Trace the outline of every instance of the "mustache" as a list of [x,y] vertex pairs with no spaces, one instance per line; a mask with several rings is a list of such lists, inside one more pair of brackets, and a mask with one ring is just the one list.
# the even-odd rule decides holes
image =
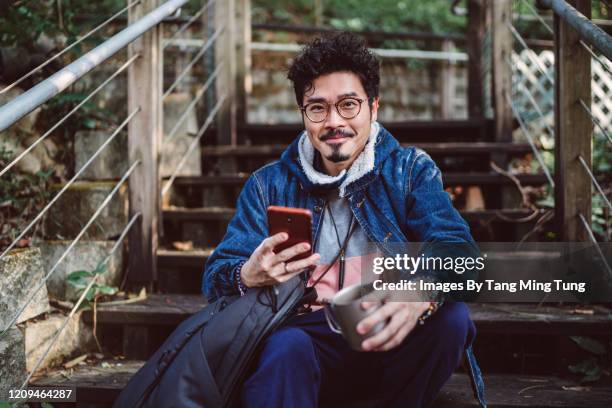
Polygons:
[[320,139],[321,141],[325,141],[332,138],[340,136],[341,137],[352,137],[356,136],[352,132],[341,129],[330,129],[321,136]]

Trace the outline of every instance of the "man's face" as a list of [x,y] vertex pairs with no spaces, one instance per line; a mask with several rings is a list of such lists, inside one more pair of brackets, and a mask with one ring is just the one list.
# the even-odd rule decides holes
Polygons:
[[[318,77],[314,80],[312,89],[305,93],[302,104],[305,108],[308,104],[324,102],[330,106],[327,116],[322,122],[316,123],[303,114],[304,124],[309,138],[312,144],[322,157],[326,168],[329,173],[330,167],[336,167],[347,168],[362,151],[370,135],[371,123],[377,119],[378,98],[374,99],[371,110],[368,104],[367,95],[358,76],[351,72],[336,72]],[[334,105],[347,98],[359,99],[363,100],[358,114],[351,119],[347,119],[340,115]],[[350,108],[351,104],[349,100],[346,106]]]

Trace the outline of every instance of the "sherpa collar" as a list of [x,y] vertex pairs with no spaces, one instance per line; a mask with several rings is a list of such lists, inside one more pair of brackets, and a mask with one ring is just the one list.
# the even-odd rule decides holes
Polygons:
[[[326,190],[330,188],[335,184],[342,185],[342,196],[347,196],[368,184],[368,182],[376,177],[383,163],[400,145],[396,139],[380,124],[376,123],[372,130],[366,147],[360,156],[367,156],[358,160],[363,160],[363,165],[356,165],[357,159],[345,175],[345,179],[334,183],[335,178],[324,175],[334,184],[320,184],[306,175],[305,167],[309,166],[315,170],[315,159],[314,147],[309,143],[312,149],[312,159],[307,160],[305,154],[303,161],[300,156],[301,143],[304,136],[307,140],[307,134],[302,131],[281,155],[280,162],[287,166],[288,170],[298,178],[301,187],[307,191],[314,192],[322,188]],[[373,167],[371,161],[372,156],[374,161]],[[373,149],[370,153],[366,153],[369,149]],[[305,146],[304,151],[310,150]]]
[[314,167],[315,153],[315,149],[307,135],[305,129],[300,136],[298,143],[298,159],[304,173],[308,179],[312,184],[323,186],[337,183],[341,181],[339,188],[339,193],[340,197],[345,197],[346,187],[352,182],[357,180],[374,169],[375,163],[375,144],[380,130],[380,126],[378,122],[372,122],[370,135],[363,150],[348,170],[343,170],[336,176],[331,176],[320,172]]

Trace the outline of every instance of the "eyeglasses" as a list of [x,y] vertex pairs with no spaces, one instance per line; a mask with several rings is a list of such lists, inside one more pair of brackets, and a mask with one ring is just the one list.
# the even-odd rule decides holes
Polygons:
[[[364,101],[364,99],[354,98],[344,98],[334,104],[336,110],[341,117],[345,119],[351,119],[355,117],[360,113],[361,105]],[[330,111],[330,104],[323,102],[313,102],[301,107],[300,110],[307,116],[309,120],[315,123],[319,123],[325,121]]]

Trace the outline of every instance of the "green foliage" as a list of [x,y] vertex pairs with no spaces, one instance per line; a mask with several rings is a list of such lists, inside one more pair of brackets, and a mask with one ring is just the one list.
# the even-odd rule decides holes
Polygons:
[[[75,288],[80,296],[87,288],[96,275],[106,272],[106,265],[101,263],[92,271],[82,270],[74,271],[67,276],[67,280],[68,284]],[[105,295],[113,295],[117,293],[118,289],[119,288],[97,283],[93,283],[86,293],[85,298],[86,302],[83,303],[81,307],[86,307],[98,297]]]
[[580,374],[583,376],[581,380],[583,382],[595,382],[601,379],[603,375],[609,376],[612,368],[609,359],[609,351],[603,343],[595,339],[581,336],[571,336],[570,338],[582,349],[591,354],[590,356],[573,365],[568,366],[569,371],[575,374]]
[[[438,33],[455,32],[465,28],[465,17],[456,16],[451,13],[450,7],[451,3],[447,0],[431,0],[426,2],[414,0],[323,0],[323,26],[331,26],[339,29],[356,30],[415,31],[420,31]],[[254,0],[253,5],[253,21],[259,23],[296,24],[311,25],[315,23],[314,0],[285,1],[281,0]]]

